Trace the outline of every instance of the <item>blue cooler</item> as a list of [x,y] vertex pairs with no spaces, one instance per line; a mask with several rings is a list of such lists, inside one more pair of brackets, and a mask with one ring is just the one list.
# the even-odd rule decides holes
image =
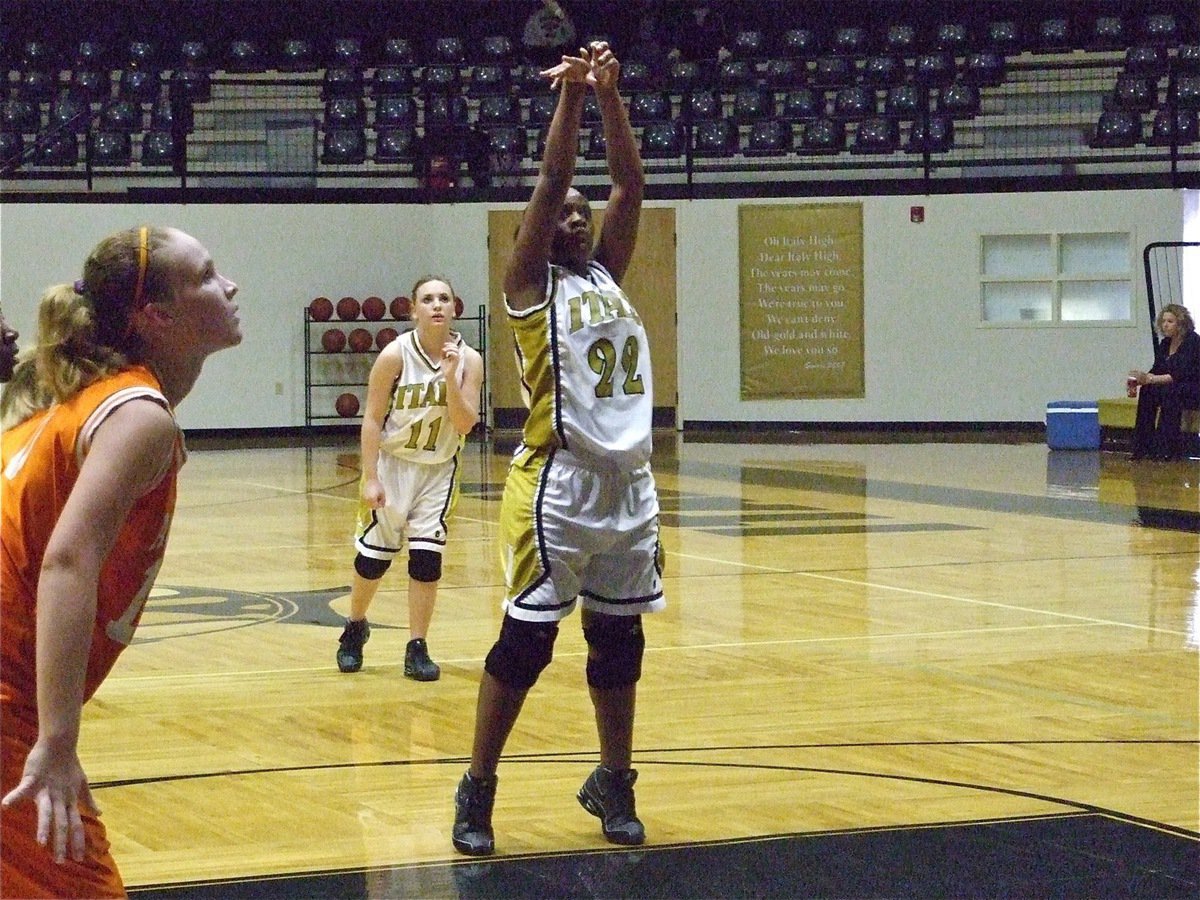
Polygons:
[[1046,413],[1046,436],[1048,448],[1058,450],[1098,450],[1100,446],[1100,431],[1098,415],[1098,405],[1096,401],[1054,401],[1047,404]]

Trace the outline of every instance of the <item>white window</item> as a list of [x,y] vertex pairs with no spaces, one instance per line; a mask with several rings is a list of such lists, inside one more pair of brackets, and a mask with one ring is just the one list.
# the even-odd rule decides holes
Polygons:
[[1133,317],[1134,284],[1133,279],[1132,236],[1126,232],[983,235],[981,239],[981,321],[985,324],[1132,323]]

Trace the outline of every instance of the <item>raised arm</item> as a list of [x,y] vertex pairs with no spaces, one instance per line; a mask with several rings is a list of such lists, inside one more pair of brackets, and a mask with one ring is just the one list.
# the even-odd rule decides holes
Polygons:
[[530,201],[525,210],[504,278],[504,290],[508,304],[515,309],[524,309],[537,304],[544,298],[546,271],[556,222],[574,176],[580,121],[587,87],[585,81],[591,70],[589,51],[583,50],[580,57],[563,57],[562,63],[542,72],[559,90],[559,99],[548,131],[539,173]]
[[600,108],[606,145],[607,163],[612,184],[595,258],[604,265],[618,282],[622,280],[634,252],[644,191],[644,173],[639,151],[618,87],[620,64],[606,43],[593,44],[592,65],[596,94]]
[[444,344],[442,362],[445,373],[448,413],[451,423],[460,434],[469,434],[479,420],[479,405],[484,371],[481,354],[464,343],[460,346],[451,341]]

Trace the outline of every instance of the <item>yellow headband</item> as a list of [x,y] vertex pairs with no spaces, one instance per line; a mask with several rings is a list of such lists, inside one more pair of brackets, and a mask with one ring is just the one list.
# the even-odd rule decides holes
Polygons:
[[139,309],[142,305],[142,295],[148,264],[148,227],[144,226],[139,229],[139,258],[138,271],[133,296],[133,310]]

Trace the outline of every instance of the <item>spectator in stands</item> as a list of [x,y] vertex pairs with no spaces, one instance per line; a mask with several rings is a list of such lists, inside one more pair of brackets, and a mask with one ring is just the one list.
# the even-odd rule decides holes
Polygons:
[[575,52],[576,27],[558,0],[539,0],[538,7],[530,15],[523,26],[521,40],[529,62],[546,67],[557,65],[564,53]]
[[697,2],[686,8],[675,25],[672,47],[669,54],[672,59],[698,62],[723,60],[730,55],[727,48],[726,25],[721,15],[709,2]]
[[18,350],[16,341],[19,337],[19,333],[8,325],[3,316],[2,308],[0,311],[0,383],[6,383],[11,379]]
[[629,59],[644,63],[656,73],[665,72],[670,61],[668,55],[670,49],[662,21],[659,16],[655,4],[647,2],[643,4],[634,41],[627,55]]
[[1196,334],[1193,318],[1186,307],[1173,303],[1164,306],[1155,322],[1162,337],[1157,346],[1153,365],[1149,371],[1131,370],[1127,376],[1131,392],[1136,391],[1138,401],[1131,459],[1139,460],[1144,458],[1166,460],[1183,459],[1186,454],[1186,438],[1181,429],[1183,408],[1200,408],[1200,335]]

